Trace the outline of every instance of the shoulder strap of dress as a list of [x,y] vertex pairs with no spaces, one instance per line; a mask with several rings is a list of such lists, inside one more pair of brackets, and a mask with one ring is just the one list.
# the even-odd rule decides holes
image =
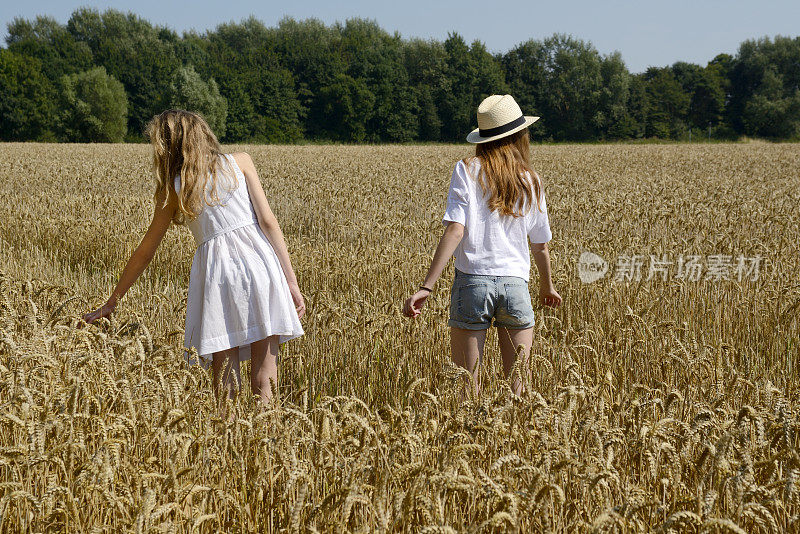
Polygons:
[[240,168],[233,155],[234,154],[222,154],[227,160],[229,165],[237,176],[243,173]]
[[[233,177],[235,180],[237,189],[241,189],[240,186],[244,184],[246,186],[246,179],[243,172],[236,161],[235,157],[231,154],[223,154],[227,162],[228,167],[233,171]],[[246,187],[244,190],[247,191]]]

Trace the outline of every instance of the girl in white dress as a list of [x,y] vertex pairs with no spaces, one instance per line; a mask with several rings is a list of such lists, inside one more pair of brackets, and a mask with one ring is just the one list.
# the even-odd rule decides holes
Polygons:
[[232,399],[240,384],[240,361],[251,359],[251,389],[267,403],[277,382],[277,358],[280,344],[304,334],[299,319],[305,313],[305,304],[294,273],[281,229],[268,203],[252,160],[247,153],[222,154],[218,140],[201,115],[181,110],[168,110],[150,120],[147,131],[154,152],[153,166],[157,182],[154,217],[142,241],[133,253],[108,301],[98,309],[83,316],[88,324],[113,313],[119,300],[147,267],[171,223],[188,224],[197,245],[191,269],[187,301],[185,347],[196,349],[204,365],[211,361],[216,395],[225,390]]

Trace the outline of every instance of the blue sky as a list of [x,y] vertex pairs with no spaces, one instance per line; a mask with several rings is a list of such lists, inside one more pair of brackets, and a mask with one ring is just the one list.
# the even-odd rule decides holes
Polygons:
[[221,22],[238,21],[252,14],[269,26],[274,26],[284,15],[300,19],[314,17],[329,23],[355,17],[373,18],[385,29],[409,37],[444,39],[450,31],[457,31],[469,41],[480,39],[493,52],[502,52],[530,38],[542,39],[555,33],[566,33],[591,42],[603,54],[618,50],[631,71],[640,72],[652,65],[663,67],[681,59],[704,65],[719,52],[735,53],[740,42],[747,39],[777,35],[800,36],[800,0],[727,0],[619,1],[615,0],[541,1],[508,0],[504,2],[405,0],[389,2],[378,0],[354,0],[335,2],[328,0],[294,0],[290,2],[243,0],[197,0],[190,2],[143,0],[128,2],[108,0],[71,1],[67,0],[30,0],[20,3],[2,0],[3,8],[0,12],[0,26],[4,45],[7,25],[15,16],[32,18],[40,14],[50,15],[63,23],[77,7],[86,6],[132,11],[156,24],[168,26],[178,31],[212,29]]

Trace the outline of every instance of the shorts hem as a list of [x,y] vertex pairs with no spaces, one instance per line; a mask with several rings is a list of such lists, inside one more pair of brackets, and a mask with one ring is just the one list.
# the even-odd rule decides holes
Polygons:
[[493,326],[497,328],[503,328],[511,330],[523,330],[535,327],[535,321],[530,322],[527,326],[508,325],[495,321]]
[[489,329],[492,325],[483,323],[479,324],[471,323],[466,323],[457,321],[450,319],[447,324],[451,327],[459,328],[469,330],[474,330],[476,331],[481,330],[485,330]]

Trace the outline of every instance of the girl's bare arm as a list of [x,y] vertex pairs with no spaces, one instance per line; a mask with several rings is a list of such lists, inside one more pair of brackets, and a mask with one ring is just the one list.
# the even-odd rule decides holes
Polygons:
[[547,243],[532,243],[531,247],[533,254],[533,258],[539,274],[539,298],[540,304],[548,306],[557,306],[561,304],[562,298],[555,289],[552,279],[549,252]]
[[464,234],[464,227],[461,223],[450,222],[447,226],[439,242],[427,274],[423,282],[426,287],[432,289],[440,277],[444,269],[453,255]]
[[150,263],[155,253],[170,225],[177,208],[176,198],[172,196],[167,204],[163,205],[163,195],[156,198],[154,214],[148,229],[139,245],[132,254],[125,267],[116,286],[106,303],[98,309],[83,316],[84,322],[91,323],[102,317],[106,317],[113,313],[119,300],[129,289]]
[[[447,226],[439,242],[427,274],[423,282],[423,286],[432,289],[440,277],[443,271],[463,237],[464,231],[464,227],[461,223],[450,222]],[[409,317],[417,317],[420,313],[422,308],[430,293],[426,290],[420,289],[407,299],[403,307],[403,314]]]
[[248,153],[236,153],[233,157],[245,176],[249,193],[260,227],[274,249],[286,277],[295,306],[300,317],[305,313],[305,304],[291,262],[285,240],[277,219],[271,209],[268,202],[253,162]]

